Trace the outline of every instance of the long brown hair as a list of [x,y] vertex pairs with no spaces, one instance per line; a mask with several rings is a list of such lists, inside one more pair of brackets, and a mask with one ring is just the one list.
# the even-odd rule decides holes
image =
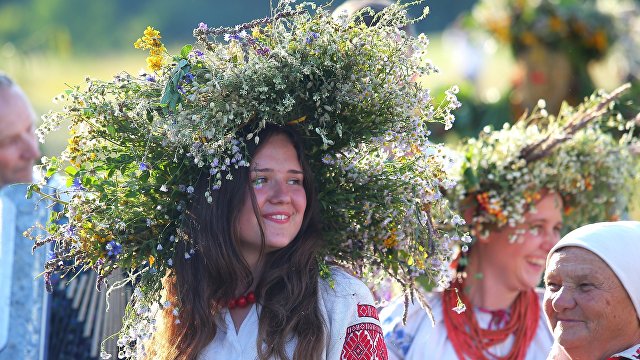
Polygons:
[[[149,349],[153,358],[174,359],[195,359],[205,346],[212,341],[217,332],[217,317],[224,305],[236,296],[236,291],[248,289],[255,280],[247,263],[238,249],[238,217],[248,191],[257,217],[259,215],[255,195],[250,184],[250,173],[246,166],[233,171],[233,181],[224,181],[219,190],[212,192],[213,201],[210,205],[204,196],[195,197],[191,205],[185,227],[197,252],[189,259],[179,255],[175,257],[173,270],[164,280],[166,299],[179,306],[179,323],[169,307],[163,311],[163,324],[158,330]],[[247,153],[251,158],[269,138],[277,134],[287,135],[296,150],[304,175],[303,186],[306,192],[307,204],[300,230],[291,243],[285,247],[263,255],[263,270],[255,290],[261,309],[256,345],[260,359],[277,358],[286,360],[285,344],[294,336],[297,340],[293,359],[308,359],[319,358],[325,344],[327,330],[318,305],[318,289],[319,269],[317,261],[317,252],[322,243],[317,197],[312,175],[304,156],[304,152],[300,138],[294,130],[286,126],[269,125],[258,134],[261,140],[259,145],[247,140]],[[195,194],[202,194],[211,189],[208,174],[203,174],[197,184]],[[187,253],[191,246],[181,242],[175,254]],[[265,240],[261,228],[263,249]]]

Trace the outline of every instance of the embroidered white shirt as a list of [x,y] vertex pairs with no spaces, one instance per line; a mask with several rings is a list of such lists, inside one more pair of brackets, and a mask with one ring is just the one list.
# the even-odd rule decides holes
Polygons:
[[[389,354],[389,359],[457,359],[456,353],[448,337],[443,317],[441,292],[435,292],[426,295],[427,301],[432,308],[435,321],[435,328],[425,310],[416,302],[409,305],[406,326],[401,325],[404,308],[404,299],[400,297],[380,312],[380,318]],[[553,340],[542,311],[540,311],[540,317],[536,334],[527,351],[526,360],[543,360],[547,358],[553,344]],[[493,347],[489,351],[496,356],[506,356],[511,349],[513,341],[513,335],[504,342]],[[478,324],[485,329],[490,326],[491,314],[474,309]]]
[[[368,359],[375,360],[386,359],[386,349],[378,317],[370,290],[359,280],[338,268],[332,268],[334,286],[321,279],[319,283],[319,306],[328,330],[326,343],[323,349],[322,358],[331,360],[340,359]],[[241,360],[252,360],[257,359],[256,341],[258,334],[258,326],[260,311],[260,305],[254,305],[236,333],[230,314],[226,309],[221,312],[218,324],[218,330],[214,339],[199,354],[198,360],[228,359]],[[286,352],[291,359],[298,341],[293,337],[286,345]]]
[[639,343],[623,351],[611,356],[611,358],[617,358],[615,357],[630,359],[640,359],[640,343]]

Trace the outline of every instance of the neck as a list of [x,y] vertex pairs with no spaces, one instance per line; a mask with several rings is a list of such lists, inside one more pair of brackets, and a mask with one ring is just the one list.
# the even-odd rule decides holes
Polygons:
[[469,253],[467,269],[467,277],[465,281],[465,293],[473,305],[491,310],[506,309],[514,302],[520,292],[509,289],[504,285],[495,271],[488,263],[481,260],[482,255],[473,251]]
[[257,284],[262,274],[264,261],[257,256],[251,257],[244,255],[245,260],[249,266],[253,279],[253,281],[248,288],[243,287],[236,289],[236,296],[244,295],[249,291],[254,291]]

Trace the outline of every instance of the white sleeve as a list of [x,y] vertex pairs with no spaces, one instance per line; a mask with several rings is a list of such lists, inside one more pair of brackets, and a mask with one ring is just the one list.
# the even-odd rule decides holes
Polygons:
[[[404,302],[404,296],[400,296],[391,302],[388,306],[381,310],[380,315],[385,341],[388,347],[389,359],[405,359],[414,346],[414,338],[420,337],[420,346],[424,342],[432,342],[431,338],[434,332],[433,324],[428,314],[419,304],[416,299],[413,303],[410,302],[407,309],[406,324],[403,324],[403,317],[405,309]],[[432,308],[433,314],[439,326],[442,326],[441,321],[441,313],[440,309],[441,305],[438,294],[425,294],[425,298]],[[425,331],[428,335],[425,338]]]
[[333,268],[331,281],[320,280],[320,303],[328,329],[328,339],[326,347],[326,359],[365,359],[378,360],[387,359],[387,351],[377,312],[371,292],[361,281],[337,268]]

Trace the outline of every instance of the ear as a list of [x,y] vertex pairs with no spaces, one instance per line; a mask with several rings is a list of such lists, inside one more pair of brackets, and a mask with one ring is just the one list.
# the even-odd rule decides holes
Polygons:
[[460,207],[461,214],[463,218],[468,225],[472,236],[479,242],[485,243],[489,241],[487,236],[481,236],[488,231],[481,224],[473,222],[473,219],[478,207],[478,205],[473,196],[474,195],[470,195],[461,202]]
[[478,243],[482,243],[485,244],[490,242],[490,231],[484,227],[484,228],[479,224],[474,224],[473,227],[473,231],[475,235],[475,238]]

